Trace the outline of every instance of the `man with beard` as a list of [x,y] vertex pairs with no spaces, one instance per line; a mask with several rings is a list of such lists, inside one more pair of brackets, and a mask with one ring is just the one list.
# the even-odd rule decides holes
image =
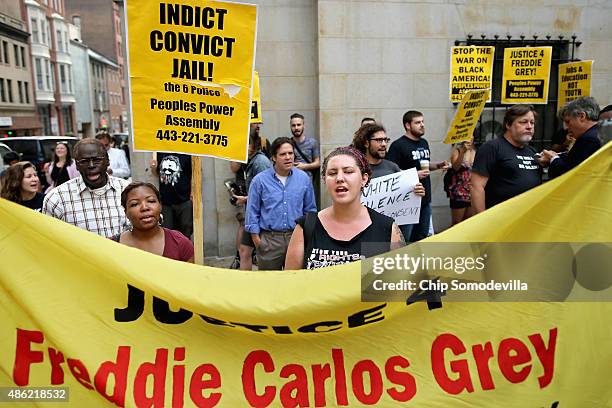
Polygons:
[[292,136],[292,140],[295,147],[295,167],[307,173],[312,181],[314,173],[320,168],[320,156],[318,143],[315,139],[309,138],[304,135],[304,116],[298,113],[293,113],[290,118],[290,125]]
[[[384,126],[376,124],[370,124],[366,123],[355,133],[353,141],[353,146],[361,152],[366,158],[369,164],[372,174],[371,178],[373,179],[402,171],[399,166],[395,163],[385,159],[387,152],[387,146],[390,140],[387,136]],[[415,185],[414,190],[415,196],[425,197],[425,188],[420,182]],[[405,237],[409,237],[412,229],[412,224],[399,225],[399,227]]]
[[445,170],[450,168],[450,163],[446,160],[439,162],[430,162],[430,150],[428,142],[424,137],[425,132],[424,117],[422,113],[418,111],[411,110],[406,112],[402,118],[405,133],[391,144],[388,155],[388,160],[395,162],[402,170],[416,167],[419,178],[424,185],[426,194],[421,201],[421,206],[419,218],[419,223],[412,226],[412,230],[410,235],[406,237],[407,241],[415,242],[425,238],[429,235],[432,212],[431,201],[431,188],[430,171],[439,170]]
[[188,238],[191,238],[193,231],[193,203],[191,197],[191,179],[192,173],[191,156],[189,155],[174,153],[157,153],[150,166],[153,173],[159,176],[159,188],[161,197],[162,209],[162,226],[171,229],[179,231]]
[[129,184],[126,180],[108,175],[107,170],[110,164],[107,150],[99,140],[89,138],[79,141],[74,148],[74,157],[80,176],[70,180],[51,190],[44,199],[42,212],[76,226],[105,237],[111,237],[122,232],[129,225],[121,203],[121,194],[124,188]]
[[529,145],[534,133],[536,114],[533,105],[514,105],[507,110],[504,117],[504,124],[505,132],[502,136],[483,144],[477,152],[473,164],[471,180],[471,200],[475,213],[481,212],[541,184],[542,170],[535,157],[536,151]]
[[287,249],[297,219],[312,211],[317,211],[312,184],[306,173],[294,166],[294,151],[291,139],[284,137],[276,139],[272,144],[270,150],[273,166],[257,174],[251,182],[248,193],[245,227],[245,231],[251,234],[254,244],[257,249],[257,262],[260,270],[281,270],[284,266]]

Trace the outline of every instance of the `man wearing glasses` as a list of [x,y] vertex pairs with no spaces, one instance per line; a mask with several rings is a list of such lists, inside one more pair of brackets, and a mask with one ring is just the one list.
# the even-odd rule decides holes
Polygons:
[[[372,179],[384,176],[402,171],[396,163],[385,159],[387,152],[387,146],[390,141],[386,134],[385,128],[375,123],[370,125],[366,123],[355,133],[353,141],[354,147],[364,154],[369,164],[372,171]],[[422,183],[417,183],[414,188],[414,194],[421,197],[425,197],[425,189]],[[412,225],[399,225],[406,240],[408,240],[410,236]]]
[[100,141],[95,139],[83,139],[74,146],[74,156],[80,176],[70,180],[50,191],[44,199],[42,212],[60,220],[105,237],[110,237],[120,233],[129,225],[121,203],[121,194],[123,190],[129,183],[125,180],[108,175],[107,171],[109,164],[108,152]]

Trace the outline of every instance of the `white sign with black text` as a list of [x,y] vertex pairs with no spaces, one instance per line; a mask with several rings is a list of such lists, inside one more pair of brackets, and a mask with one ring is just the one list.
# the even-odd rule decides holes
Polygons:
[[371,180],[367,187],[365,187],[362,193],[361,200],[362,204],[380,213],[394,218],[397,225],[414,224],[418,223],[421,204],[421,197],[414,194],[414,187],[419,181],[416,167],[400,172],[377,178]]

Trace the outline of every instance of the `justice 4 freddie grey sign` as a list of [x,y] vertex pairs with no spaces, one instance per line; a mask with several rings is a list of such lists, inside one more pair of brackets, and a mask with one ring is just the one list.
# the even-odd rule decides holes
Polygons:
[[417,172],[415,168],[411,168],[400,172],[372,179],[368,185],[363,189],[361,199],[362,204],[382,214],[392,217],[395,221],[397,225],[414,224],[418,223],[421,204],[421,197],[414,194],[414,187],[419,181]]

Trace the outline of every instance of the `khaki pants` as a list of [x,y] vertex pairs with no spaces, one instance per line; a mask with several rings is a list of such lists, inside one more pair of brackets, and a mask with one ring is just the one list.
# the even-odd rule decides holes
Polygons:
[[282,270],[284,266],[287,250],[292,233],[292,231],[282,232],[276,232],[261,230],[260,235],[261,242],[257,250],[257,261],[259,270]]

